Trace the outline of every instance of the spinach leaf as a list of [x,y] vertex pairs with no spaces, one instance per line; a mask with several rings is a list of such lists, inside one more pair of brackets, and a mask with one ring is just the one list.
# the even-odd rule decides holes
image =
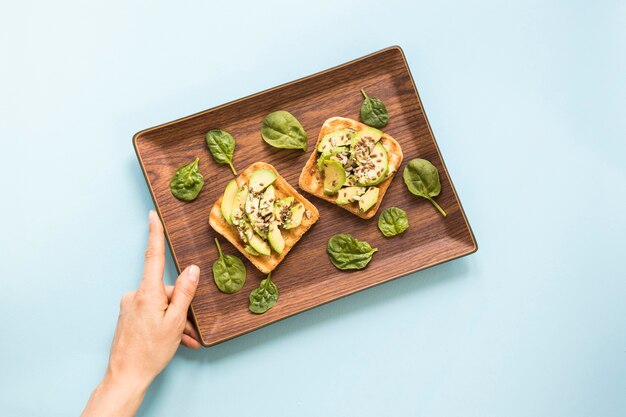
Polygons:
[[221,164],[228,164],[230,167],[234,175],[238,175],[232,163],[235,146],[235,141],[231,134],[222,130],[210,130],[206,135],[206,143],[215,161]]
[[276,111],[266,116],[262,124],[261,133],[263,140],[272,146],[277,148],[298,149],[307,150],[307,135],[304,129],[298,120],[293,115],[286,111]]
[[204,184],[204,179],[198,168],[199,158],[197,158],[192,162],[182,166],[175,172],[170,181],[170,189],[172,194],[178,199],[186,201],[192,201],[198,196]]
[[267,311],[275,305],[278,299],[278,289],[275,283],[271,281],[271,271],[267,277],[267,278],[261,281],[259,287],[252,291],[249,297],[249,309],[252,313],[259,314],[265,313]]
[[391,207],[384,210],[381,214],[378,221],[378,227],[385,237],[390,237],[395,236],[404,232],[409,226],[407,215],[405,211],[396,207]]
[[234,255],[224,255],[220,246],[217,238],[214,239],[217,246],[219,254],[219,259],[213,263],[212,267],[214,280],[219,290],[224,293],[231,294],[239,291],[244,285],[246,278],[247,271],[242,261]]
[[338,234],[329,239],[327,247],[327,252],[331,261],[335,267],[342,270],[353,269],[361,269],[365,268],[378,248],[372,248],[367,242],[361,241],[348,234]]
[[408,189],[413,194],[428,199],[439,211],[444,217],[448,214],[434,201],[433,197],[439,195],[441,188],[438,171],[436,167],[427,160],[418,158],[410,161],[405,167],[403,174],[404,181]]
[[381,128],[387,125],[389,117],[385,104],[378,98],[368,97],[363,89],[360,90],[364,98],[360,111],[360,117],[362,122],[374,128]]

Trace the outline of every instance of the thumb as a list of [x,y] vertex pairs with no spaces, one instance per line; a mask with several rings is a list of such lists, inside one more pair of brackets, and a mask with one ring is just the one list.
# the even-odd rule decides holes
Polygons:
[[191,302],[198,286],[199,276],[200,270],[196,265],[192,265],[183,271],[176,281],[169,306],[166,315],[181,316],[186,317]]

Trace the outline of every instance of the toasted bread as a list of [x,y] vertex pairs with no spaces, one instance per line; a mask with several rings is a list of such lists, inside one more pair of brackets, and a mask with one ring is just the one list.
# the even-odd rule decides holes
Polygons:
[[235,227],[228,224],[221,214],[220,206],[223,196],[221,196],[214,204],[211,210],[209,218],[209,223],[214,230],[225,238],[233,245],[258,269],[263,273],[266,274],[275,269],[291,249],[304,234],[319,218],[319,213],[315,206],[293,188],[276,170],[272,165],[262,162],[257,162],[245,169],[236,179],[238,186],[241,187],[244,183],[248,183],[252,172],[262,169],[270,170],[276,173],[277,177],[273,184],[275,189],[276,198],[281,198],[289,196],[293,196],[296,202],[300,202],[305,206],[305,210],[309,212],[310,216],[303,216],[301,225],[292,229],[285,230],[281,230],[285,242],[285,246],[281,255],[272,250],[270,256],[253,256],[244,250],[245,243],[241,240]]
[[[340,117],[332,117],[325,121],[320,131],[316,145],[299,178],[299,187],[303,190],[317,197],[336,204],[337,195],[326,195],[323,191],[323,179],[317,168],[316,163],[318,157],[317,146],[322,138],[327,134],[342,129],[351,129],[358,131],[367,128],[367,126],[357,121],[351,119]],[[376,186],[379,188],[379,196],[375,205],[363,214],[356,203],[352,203],[338,206],[362,218],[367,219],[372,218],[376,213],[381,203],[387,189],[390,185],[403,160],[403,154],[399,143],[392,137],[386,133],[381,137],[381,142],[387,151],[390,170],[393,167],[392,175]]]

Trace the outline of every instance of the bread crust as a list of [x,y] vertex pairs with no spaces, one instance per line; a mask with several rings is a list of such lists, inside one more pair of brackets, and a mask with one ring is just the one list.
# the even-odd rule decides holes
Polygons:
[[262,273],[267,274],[275,269],[297,242],[310,228],[319,218],[319,213],[315,206],[310,202],[288,183],[277,171],[271,164],[261,162],[257,162],[245,169],[236,179],[237,184],[240,188],[244,183],[248,183],[251,173],[257,170],[264,169],[270,170],[276,173],[277,177],[273,184],[275,189],[276,198],[282,198],[293,195],[295,202],[301,202],[310,213],[310,217],[303,216],[301,225],[293,229],[281,230],[285,242],[285,246],[281,255],[272,250],[270,256],[253,256],[244,250],[244,243],[240,238],[236,228],[226,222],[221,213],[220,207],[223,196],[220,196],[211,209],[209,219],[209,224],[214,230],[225,238],[234,246]]
[[[332,117],[325,121],[320,131],[317,142],[311,155],[301,173],[299,180],[299,187],[303,190],[317,197],[336,204],[337,195],[326,195],[323,191],[323,179],[316,165],[318,155],[317,151],[317,147],[320,141],[326,134],[339,130],[348,128],[357,131],[368,128],[368,126],[352,119],[340,117]],[[379,208],[383,198],[402,162],[403,158],[402,150],[398,142],[388,134],[384,133],[381,139],[381,141],[388,154],[389,167],[393,167],[393,172],[391,176],[376,186],[379,188],[379,196],[375,205],[364,213],[360,212],[357,202],[338,206],[364,219],[370,219],[375,215]]]

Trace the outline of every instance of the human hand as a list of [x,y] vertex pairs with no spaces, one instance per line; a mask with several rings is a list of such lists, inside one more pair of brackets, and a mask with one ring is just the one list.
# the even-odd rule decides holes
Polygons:
[[148,387],[152,381],[165,367],[170,361],[181,343],[190,348],[197,349],[201,346],[195,329],[187,317],[188,309],[197,287],[199,276],[199,268],[194,265],[186,268],[178,278],[174,286],[165,286],[162,281],[165,261],[165,247],[163,227],[155,211],[150,211],[148,245],[145,255],[144,271],[138,290],[129,292],[122,297],[118,322],[110,353],[108,369],[102,382],[94,392],[83,412],[83,416],[98,415],[134,415],[139,406]]

